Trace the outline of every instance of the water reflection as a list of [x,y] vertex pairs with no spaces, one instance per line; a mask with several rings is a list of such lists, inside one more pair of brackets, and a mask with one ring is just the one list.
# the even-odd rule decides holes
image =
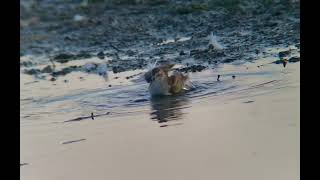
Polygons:
[[166,96],[162,97],[155,97],[151,98],[151,107],[152,105],[151,119],[154,120],[158,121],[160,123],[176,120],[180,120],[182,119],[184,114],[183,109],[187,108],[188,103],[189,105],[189,101],[188,97],[184,96]]

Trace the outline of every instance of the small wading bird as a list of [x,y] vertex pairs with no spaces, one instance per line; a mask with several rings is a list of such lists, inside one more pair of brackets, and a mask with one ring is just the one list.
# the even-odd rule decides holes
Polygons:
[[149,83],[149,91],[152,96],[161,95],[170,95],[177,94],[189,89],[185,88],[188,84],[188,76],[183,74],[180,72],[174,72],[169,77],[169,72],[175,64],[166,64],[168,65],[164,65],[158,66],[154,68],[147,72],[144,76],[145,80]]

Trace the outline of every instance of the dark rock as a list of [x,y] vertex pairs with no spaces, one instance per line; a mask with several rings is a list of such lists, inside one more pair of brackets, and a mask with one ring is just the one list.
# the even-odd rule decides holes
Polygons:
[[292,57],[287,61],[291,63],[299,62],[300,61],[300,57]]
[[234,80],[236,76],[234,75],[232,77]]
[[65,83],[69,82],[67,81],[69,80],[64,80]]
[[72,38],[70,36],[66,36],[65,38],[64,36],[64,40],[67,41],[72,41]]
[[114,72],[115,74],[118,73],[123,72],[127,69],[125,67],[121,66],[116,66],[112,67],[113,74]]
[[200,72],[208,67],[200,65],[193,65],[191,66],[185,67],[177,70],[179,70],[179,71],[187,73],[188,72]]
[[56,62],[63,63],[65,63],[71,60],[82,59],[93,57],[91,55],[85,52],[81,52],[77,55],[64,53],[58,55],[53,58]]
[[224,63],[229,63],[235,61],[237,59],[232,58],[228,58],[222,61]]
[[195,50],[191,50],[190,52],[190,56],[197,55],[195,54],[205,53],[209,51],[207,50],[193,49]]
[[112,87],[112,85],[108,85],[108,87]]
[[56,78],[53,77],[49,80],[52,81],[56,81]]
[[117,67],[113,67],[112,69],[113,73],[116,73],[114,74],[118,73],[118,68]]
[[29,67],[33,65],[32,62],[28,61],[22,61],[24,62],[20,62],[20,66]]
[[274,27],[278,25],[278,23],[276,22],[271,22],[267,24],[267,26],[272,27]]
[[103,59],[105,58],[105,53],[104,55],[103,51],[102,51],[98,53],[97,56],[98,58]]
[[52,73],[53,71],[53,70],[49,64],[48,66],[46,66],[43,70],[42,68],[41,73]]
[[60,54],[54,57],[53,59],[58,62],[61,63],[65,63],[74,58],[75,58],[75,55],[71,54],[67,54],[64,53]]
[[187,54],[183,51],[180,51],[179,55],[182,56],[182,55],[186,55]]
[[131,56],[135,55],[135,52],[131,50],[128,50],[127,53],[130,57]]
[[290,53],[290,50],[286,51],[279,52],[278,56],[279,54],[279,58],[281,58],[282,60],[282,58],[287,56],[290,55],[291,51]]
[[82,59],[91,58],[92,56],[88,53],[84,52],[80,52],[77,56],[76,54],[76,59]]
[[32,69],[28,70],[24,70],[25,73],[31,75],[33,75],[41,73],[42,72],[38,69]]

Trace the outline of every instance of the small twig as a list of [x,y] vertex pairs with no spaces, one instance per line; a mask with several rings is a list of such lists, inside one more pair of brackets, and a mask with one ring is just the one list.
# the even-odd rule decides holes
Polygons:
[[88,116],[80,117],[69,120],[63,121],[64,122],[70,122],[79,121],[87,119],[94,119],[94,117],[104,116],[105,115],[109,115],[110,113],[111,112],[107,112],[107,113],[95,115],[94,116],[92,112],[90,116]]
[[78,142],[86,140],[87,139],[77,139],[79,140],[75,140],[62,142],[62,144],[68,144],[76,142]]

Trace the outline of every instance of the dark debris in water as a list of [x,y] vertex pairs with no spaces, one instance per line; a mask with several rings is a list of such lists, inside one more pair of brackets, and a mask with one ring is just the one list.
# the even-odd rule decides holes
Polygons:
[[85,140],[87,139],[77,139],[79,140],[74,140],[62,142],[62,144],[69,144],[77,142],[80,142]]
[[137,100],[133,100],[132,102],[136,103],[145,102],[149,100],[147,99],[135,99]]
[[242,103],[253,103],[255,101],[250,101],[252,100],[244,102]]
[[108,115],[110,114],[110,112],[106,112],[108,113],[93,115],[93,113],[89,115],[91,116],[85,116],[79,117],[69,120],[64,121],[64,123],[67,122],[73,122],[80,121],[88,119],[94,119],[94,117],[98,117]]
[[20,168],[21,166],[30,165],[28,163],[20,163]]

